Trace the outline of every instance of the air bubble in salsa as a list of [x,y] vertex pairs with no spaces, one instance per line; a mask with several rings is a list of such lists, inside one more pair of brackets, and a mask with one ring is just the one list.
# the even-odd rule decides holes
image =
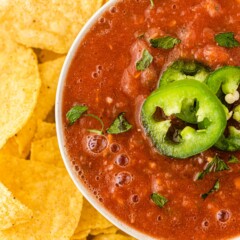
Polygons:
[[[240,213],[239,209],[240,189],[240,161],[239,88],[240,76],[232,73],[239,72],[240,62],[240,2],[236,0],[153,0],[120,0],[109,8],[91,28],[82,41],[71,64],[64,86],[62,119],[64,126],[65,145],[69,156],[80,175],[78,181],[83,181],[92,197],[96,197],[103,206],[121,221],[141,232],[155,239],[227,239],[240,236]],[[151,101],[156,110],[149,115],[156,127],[143,122],[142,116],[144,104],[150,96],[162,92],[167,89],[172,97],[175,93],[179,98],[164,96],[164,108]],[[210,90],[202,91],[207,95],[187,97],[174,86],[187,84],[190,80],[194,82],[190,85]],[[71,125],[65,114],[76,105],[87,106],[87,111]],[[194,132],[206,137],[191,140],[184,150],[179,145]],[[210,134],[206,131],[213,124],[219,124],[219,128]],[[159,141],[159,132],[163,132],[164,121],[170,124]],[[171,151],[167,148],[168,155],[163,151],[160,144],[171,145]],[[223,77],[227,65],[231,71],[230,78]],[[216,112],[221,116],[221,122],[212,117]],[[218,78],[227,79],[228,84],[218,83]],[[213,109],[210,104],[213,98],[216,104]],[[198,145],[204,146],[199,152]],[[200,105],[205,101],[208,106]],[[98,191],[97,197],[92,190]],[[217,91],[211,91],[212,85]],[[205,141],[211,143],[205,147]]]

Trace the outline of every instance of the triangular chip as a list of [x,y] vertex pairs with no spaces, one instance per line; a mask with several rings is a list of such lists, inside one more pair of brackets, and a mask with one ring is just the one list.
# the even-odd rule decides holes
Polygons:
[[21,202],[29,207],[33,212],[33,219],[27,223],[15,226],[0,232],[0,239],[16,240],[17,239],[44,239],[59,240],[70,239],[74,232],[80,217],[82,205],[82,196],[74,185],[65,169],[55,167],[49,164],[45,164],[41,162],[34,162],[27,160],[19,159],[4,155],[0,155],[0,179],[8,188]]
[[0,22],[5,20],[6,27],[11,31],[11,33],[18,42],[27,46],[36,48],[45,49],[59,53],[67,53],[71,45],[77,34],[86,22],[91,16],[102,4],[103,0],[57,0],[53,1],[33,0],[11,0],[6,6],[1,8],[2,12],[0,15]]
[[14,197],[12,193],[0,182],[0,231],[3,230],[7,229],[13,226],[27,222],[32,218],[33,214],[31,210],[29,209]]

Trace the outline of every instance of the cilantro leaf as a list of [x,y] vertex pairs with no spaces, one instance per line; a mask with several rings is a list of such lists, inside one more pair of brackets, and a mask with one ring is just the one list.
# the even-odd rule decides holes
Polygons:
[[229,166],[221,159],[217,156],[215,156],[212,160],[212,161],[208,163],[206,167],[203,171],[198,173],[196,179],[197,180],[203,179],[205,175],[206,175],[211,172],[216,172],[220,171],[229,170]]
[[170,49],[174,47],[176,45],[182,42],[181,41],[180,39],[169,36],[166,36],[164,37],[152,39],[150,41],[151,46],[155,48]]
[[104,128],[104,124],[102,120],[97,116],[93,114],[87,114],[84,116],[88,116],[94,118],[100,122],[101,124],[101,128],[102,126],[101,130],[92,129],[88,129],[89,132],[95,133],[101,135],[103,134]]
[[220,185],[219,178],[215,183],[214,185],[208,192],[201,195],[202,198],[205,199],[211,194],[214,192],[218,191],[220,187]]
[[82,115],[82,114],[88,110],[88,107],[86,106],[81,105],[77,105],[73,107],[67,112],[66,117],[69,122],[70,125],[74,124]]
[[145,49],[143,52],[142,57],[136,64],[136,68],[138,71],[142,71],[149,67],[153,60],[153,59],[152,55],[148,52],[149,51]]
[[161,208],[168,202],[168,199],[167,199],[163,196],[157,193],[153,193],[152,195],[151,193],[151,198],[154,203]]
[[132,125],[128,123],[128,122],[124,116],[126,114],[123,112],[124,113],[120,113],[116,119],[114,121],[107,131],[107,133],[112,134],[117,134],[129,131],[132,127]]
[[233,155],[231,156],[230,157],[228,161],[228,163],[233,164],[235,164],[240,163],[239,159]]
[[215,40],[218,44],[220,46],[229,48],[238,47],[240,46],[240,42],[237,41],[234,36],[234,33],[230,32],[226,32],[224,33],[220,33],[215,35]]

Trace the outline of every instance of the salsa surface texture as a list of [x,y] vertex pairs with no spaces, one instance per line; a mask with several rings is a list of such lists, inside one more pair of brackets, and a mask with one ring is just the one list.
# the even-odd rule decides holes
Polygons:
[[[236,0],[155,0],[152,7],[149,0],[121,0],[109,9],[94,25],[82,41],[70,67],[64,88],[63,101],[63,115],[65,144],[74,169],[78,172],[80,181],[84,183],[91,193],[112,213],[125,223],[144,233],[156,238],[177,239],[225,239],[240,235],[240,212],[239,208],[240,190],[240,164],[230,164],[230,170],[207,174],[202,180],[196,181],[194,176],[203,170],[209,160],[217,155],[226,162],[233,155],[240,159],[239,152],[225,152],[212,148],[202,153],[186,159],[179,160],[160,155],[152,145],[143,128],[140,117],[141,108],[144,101],[157,86],[160,74],[171,64],[178,59],[196,60],[214,70],[225,65],[240,66],[240,48],[226,48],[218,46],[214,39],[215,34],[223,32],[233,32],[237,40],[240,40],[240,2]],[[106,130],[113,122],[120,113],[125,112],[125,117],[133,127],[127,132],[119,134],[109,134],[104,131],[104,135],[93,134],[87,129],[100,129],[101,125],[96,119],[88,116],[83,117],[74,124],[69,126],[66,115],[70,108],[77,104],[88,106],[88,113],[93,114],[102,119]],[[170,36],[180,39],[182,42],[167,50],[153,48],[149,43],[149,39],[162,36]],[[143,71],[136,71],[136,62],[141,58],[143,49],[147,49],[153,57],[150,67]],[[169,200],[161,209],[151,199],[152,193],[160,193]],[[217,179],[220,183],[220,189],[204,199],[200,197],[212,188]]]

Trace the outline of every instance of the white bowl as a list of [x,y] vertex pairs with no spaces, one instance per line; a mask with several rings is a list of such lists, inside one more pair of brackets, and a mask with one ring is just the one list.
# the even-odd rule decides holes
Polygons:
[[79,33],[72,45],[65,60],[60,76],[57,90],[55,108],[56,127],[57,131],[58,142],[61,154],[66,168],[69,174],[76,186],[86,199],[107,219],[111,222],[117,227],[123,231],[134,237],[138,239],[150,240],[155,239],[148,236],[132,228],[125,224],[112,214],[99,203],[93,196],[90,192],[80,180],[79,177],[74,170],[68,155],[65,147],[64,140],[62,117],[62,107],[63,91],[65,82],[68,72],[70,66],[76,53],[81,42],[93,25],[97,22],[101,15],[117,2],[117,0],[110,0],[101,8],[95,13],[82,29]]

